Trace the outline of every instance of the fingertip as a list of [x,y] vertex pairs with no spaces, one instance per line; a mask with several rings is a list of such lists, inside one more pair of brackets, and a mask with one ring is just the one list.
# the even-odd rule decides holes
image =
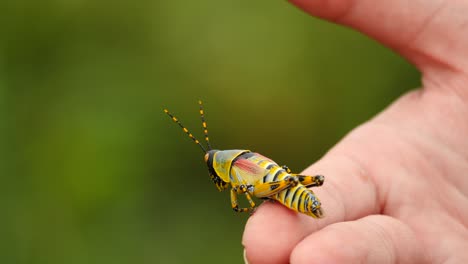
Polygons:
[[290,254],[295,245],[307,234],[303,234],[299,219],[301,216],[279,204],[268,202],[264,202],[249,219],[244,230],[243,239],[242,243],[244,246],[248,262],[252,264],[267,263],[288,263]]

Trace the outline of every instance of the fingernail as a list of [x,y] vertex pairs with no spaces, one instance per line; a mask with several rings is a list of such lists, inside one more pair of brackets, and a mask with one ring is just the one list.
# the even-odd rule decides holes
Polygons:
[[248,260],[247,259],[245,247],[243,251],[243,256],[244,262],[245,264],[249,264]]

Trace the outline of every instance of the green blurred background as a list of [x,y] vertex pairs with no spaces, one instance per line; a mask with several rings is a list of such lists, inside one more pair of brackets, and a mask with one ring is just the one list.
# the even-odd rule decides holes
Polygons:
[[242,259],[241,235],[248,216],[235,214],[230,207],[228,192],[218,193],[208,176],[202,153],[162,111],[163,106],[168,108],[201,139],[201,126],[198,114],[197,99],[204,100],[212,143],[217,149],[246,148],[259,152],[299,172],[322,155],[352,128],[376,114],[406,90],[418,86],[418,74],[412,66],[377,43],[353,31],[312,18],[284,1],[255,0],[148,1],[24,0],[0,2],[0,81],[1,171],[0,263],[240,263]]

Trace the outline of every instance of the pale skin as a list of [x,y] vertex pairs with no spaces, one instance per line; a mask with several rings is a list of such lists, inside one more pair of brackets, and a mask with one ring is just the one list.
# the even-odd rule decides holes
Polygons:
[[319,161],[308,168],[301,174],[309,175],[322,174],[326,177],[324,186],[313,190],[321,200],[326,214],[325,218],[318,220],[302,214],[298,214],[276,203],[263,203],[248,221],[242,238],[249,264],[272,263],[468,263],[468,0],[292,0],[291,2],[312,15],[354,28],[373,38],[402,55],[419,69],[422,75],[422,87],[404,95],[373,119],[353,130]]

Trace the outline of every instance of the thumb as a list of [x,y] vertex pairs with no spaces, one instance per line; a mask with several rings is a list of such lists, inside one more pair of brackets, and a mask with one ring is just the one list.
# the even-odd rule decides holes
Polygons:
[[382,0],[289,0],[294,4],[312,15],[354,28],[392,48],[416,65],[424,74],[442,70],[468,74],[468,24],[468,1],[420,0],[413,1],[403,0],[386,1]]

